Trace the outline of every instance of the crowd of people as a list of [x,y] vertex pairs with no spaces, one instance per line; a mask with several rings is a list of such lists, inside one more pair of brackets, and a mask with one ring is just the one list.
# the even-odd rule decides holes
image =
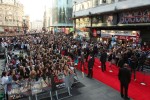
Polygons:
[[[63,54],[63,50],[65,49],[67,45],[63,46],[63,43],[67,44],[68,43],[67,40],[68,41],[66,37],[62,38],[60,37],[63,35],[55,36],[51,34],[52,35],[41,35],[18,37],[8,38],[5,40],[3,41],[7,41],[7,45],[4,46],[7,47],[8,51],[8,64],[7,71],[2,72],[2,84],[6,84],[14,82],[17,83],[22,80],[34,80],[38,81],[42,77],[44,81],[48,77],[51,79],[52,87],[55,88],[55,83],[61,74],[64,77],[63,80],[65,83],[67,87],[71,87],[74,81],[75,72],[74,68],[74,64],[72,61],[72,59],[65,54]],[[14,53],[16,51],[20,51],[18,55]],[[65,41],[62,39],[66,39],[66,41]]]
[[[88,69],[89,73],[88,72],[88,77],[92,78],[93,74],[94,58],[100,56],[100,58],[99,58],[101,62],[102,72],[106,72],[106,64],[107,60],[110,64],[110,67],[114,64],[121,68],[125,65],[123,64],[128,64],[130,67],[134,75],[134,79],[136,82],[136,71],[143,71],[144,66],[150,66],[149,55],[150,57],[150,52],[148,51],[142,51],[141,47],[137,46],[132,47],[132,44],[115,45],[111,46],[110,42],[99,42],[101,41],[96,42],[84,39],[82,40],[77,40],[70,36],[68,36],[62,33],[56,33],[54,34],[43,34],[31,35],[27,35],[20,37],[21,36],[3,38],[1,44],[2,47],[6,47],[8,50],[8,58],[9,62],[6,64],[8,65],[7,70],[2,73],[2,84],[4,84],[8,82],[16,82],[16,83],[22,80],[31,79],[38,81],[41,77],[42,77],[45,81],[46,77],[50,77],[52,82],[52,84],[55,80],[54,78],[59,76],[63,74],[65,81],[67,81],[69,87],[71,87],[74,81],[73,78],[76,75],[75,68],[78,64],[80,61],[80,70],[84,70]],[[19,55],[15,55],[14,51],[19,50]],[[67,77],[71,77],[72,80],[68,80],[71,79]]]

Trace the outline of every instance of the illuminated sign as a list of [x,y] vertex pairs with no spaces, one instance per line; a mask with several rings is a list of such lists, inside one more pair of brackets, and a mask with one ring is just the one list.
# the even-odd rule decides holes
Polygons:
[[140,23],[150,23],[150,10],[141,10],[137,11],[133,11],[122,13],[119,14],[119,20],[120,18],[119,23],[121,24],[125,24]]

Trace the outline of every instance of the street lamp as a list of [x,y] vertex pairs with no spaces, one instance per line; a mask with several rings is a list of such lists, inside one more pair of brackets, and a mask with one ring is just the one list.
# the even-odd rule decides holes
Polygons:
[[19,29],[18,20],[17,18],[17,31],[19,34]]
[[74,1],[74,35],[76,32],[76,17],[75,19],[76,15],[75,17],[76,7],[76,1]]
[[26,33],[26,24],[25,21],[26,23],[26,19],[23,15],[23,31],[25,35]]
[[62,11],[61,13],[63,26],[64,28],[63,32],[65,33],[66,27],[66,18],[65,11]]
[[93,34],[92,33],[92,21],[93,23],[92,17],[92,13],[90,11],[89,13],[90,25],[90,33],[89,31],[90,40],[90,42]]

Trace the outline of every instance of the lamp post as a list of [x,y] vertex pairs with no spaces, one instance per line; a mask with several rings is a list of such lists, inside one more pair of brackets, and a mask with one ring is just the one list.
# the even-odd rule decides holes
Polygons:
[[65,25],[63,25],[64,29],[64,33],[65,33],[66,27],[66,16],[64,11],[61,12],[62,19],[63,21],[61,22]]
[[89,37],[90,35],[90,41],[91,41],[93,33],[92,32],[92,21],[93,23],[92,19],[92,15],[90,11],[89,13],[90,25],[90,30],[89,35],[90,33]]
[[19,29],[18,20],[17,18],[17,33],[19,33]]
[[26,20],[25,22],[25,17],[23,15],[23,31],[25,35],[26,33],[26,22],[25,24]]
[[75,17],[76,7],[76,1],[74,1],[74,35],[76,32],[76,17],[75,19],[76,15]]

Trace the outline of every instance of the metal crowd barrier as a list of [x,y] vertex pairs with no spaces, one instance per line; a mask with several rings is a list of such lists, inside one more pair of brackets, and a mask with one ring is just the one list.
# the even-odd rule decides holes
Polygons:
[[3,86],[4,87],[1,83],[0,85],[0,100],[5,100],[5,95],[4,90]]
[[[35,100],[42,99],[40,95],[43,95],[43,93],[49,93],[49,97],[53,100],[52,90],[54,92],[54,96],[55,95],[57,100],[59,100],[70,97],[72,96],[70,91],[70,87],[72,83],[71,82],[72,79],[74,79],[74,75],[71,75],[65,76],[62,74],[57,77],[54,77],[54,81],[52,81],[50,80],[52,79],[47,77],[46,80],[43,80],[43,78],[41,78],[37,81],[33,80],[27,80],[21,81],[17,83],[11,83],[7,84],[7,88],[8,92],[7,90],[8,96],[9,98],[17,100],[20,99],[28,98],[29,100],[33,100],[35,97]],[[64,93],[68,93],[68,95],[66,96],[60,97],[59,95],[63,94]],[[52,82],[55,84],[53,86],[51,83]],[[54,88],[53,90],[51,89]]]
[[20,93],[20,88],[19,84],[11,83],[13,84],[7,84],[7,88],[8,92],[7,90],[8,96],[8,98],[15,99],[21,98],[22,97]]
[[[7,48],[5,48],[4,60],[4,64],[2,64],[2,66],[0,70],[3,71],[7,70],[6,69],[7,64],[6,64],[8,59],[7,58]],[[1,74],[1,73],[0,72],[0,74]]]
[[6,61],[5,65],[3,69],[5,70],[3,71],[8,71],[8,61],[9,63],[8,55],[8,51],[6,47],[5,50],[5,57]]
[[[59,100],[67,98],[72,96],[70,90],[70,82],[71,78],[68,74],[68,76],[64,76],[62,73],[61,76],[60,74],[57,78],[55,77],[54,81],[55,79],[55,91],[56,99]],[[64,97],[61,97],[60,99],[59,94],[60,94],[59,91],[64,90],[64,89],[68,91],[64,91],[68,93],[68,95]],[[61,94],[62,94],[62,93],[61,92]]]
[[[28,80],[23,80],[19,82],[15,83],[17,82],[9,83],[7,85],[7,90],[8,96],[9,98],[17,100],[20,99],[28,98],[29,100],[33,100],[34,97],[36,99],[34,100],[42,99],[40,95],[43,95],[45,93],[49,93],[49,97],[53,100],[53,96],[56,96],[56,99],[59,100],[70,97],[72,96],[70,90],[71,85],[76,82],[73,81],[75,80],[79,81],[78,80],[77,74],[71,74],[67,76],[64,76],[64,74],[60,74],[60,75],[57,76],[59,77],[53,77],[53,79],[48,77],[47,76],[46,80],[43,80],[43,78],[41,78],[37,81],[33,80],[26,79]],[[60,97],[61,93],[62,94],[64,93],[68,93],[68,95],[66,96]],[[54,92],[54,95],[52,95],[52,92]],[[62,91],[63,89],[63,93]],[[6,96],[5,99],[6,100]]]
[[37,96],[39,92],[40,94],[42,91],[42,81],[34,81],[36,82],[31,82],[31,91],[32,95],[35,95],[36,100],[38,100]]
[[78,69],[74,68],[74,74],[75,72],[74,79],[75,79],[74,83],[78,83],[79,81],[79,79],[77,75],[77,70]]
[[10,84],[7,85],[8,93],[9,98],[14,99],[19,99],[28,98],[29,100],[33,100],[34,95],[35,97],[35,99],[38,100],[38,95],[43,92],[49,92],[50,94],[50,96],[51,100],[52,100],[52,98],[51,87],[49,83],[46,83],[45,85],[45,81],[42,79],[38,80],[40,81],[30,80],[32,81],[25,80],[18,83],[14,83]]

